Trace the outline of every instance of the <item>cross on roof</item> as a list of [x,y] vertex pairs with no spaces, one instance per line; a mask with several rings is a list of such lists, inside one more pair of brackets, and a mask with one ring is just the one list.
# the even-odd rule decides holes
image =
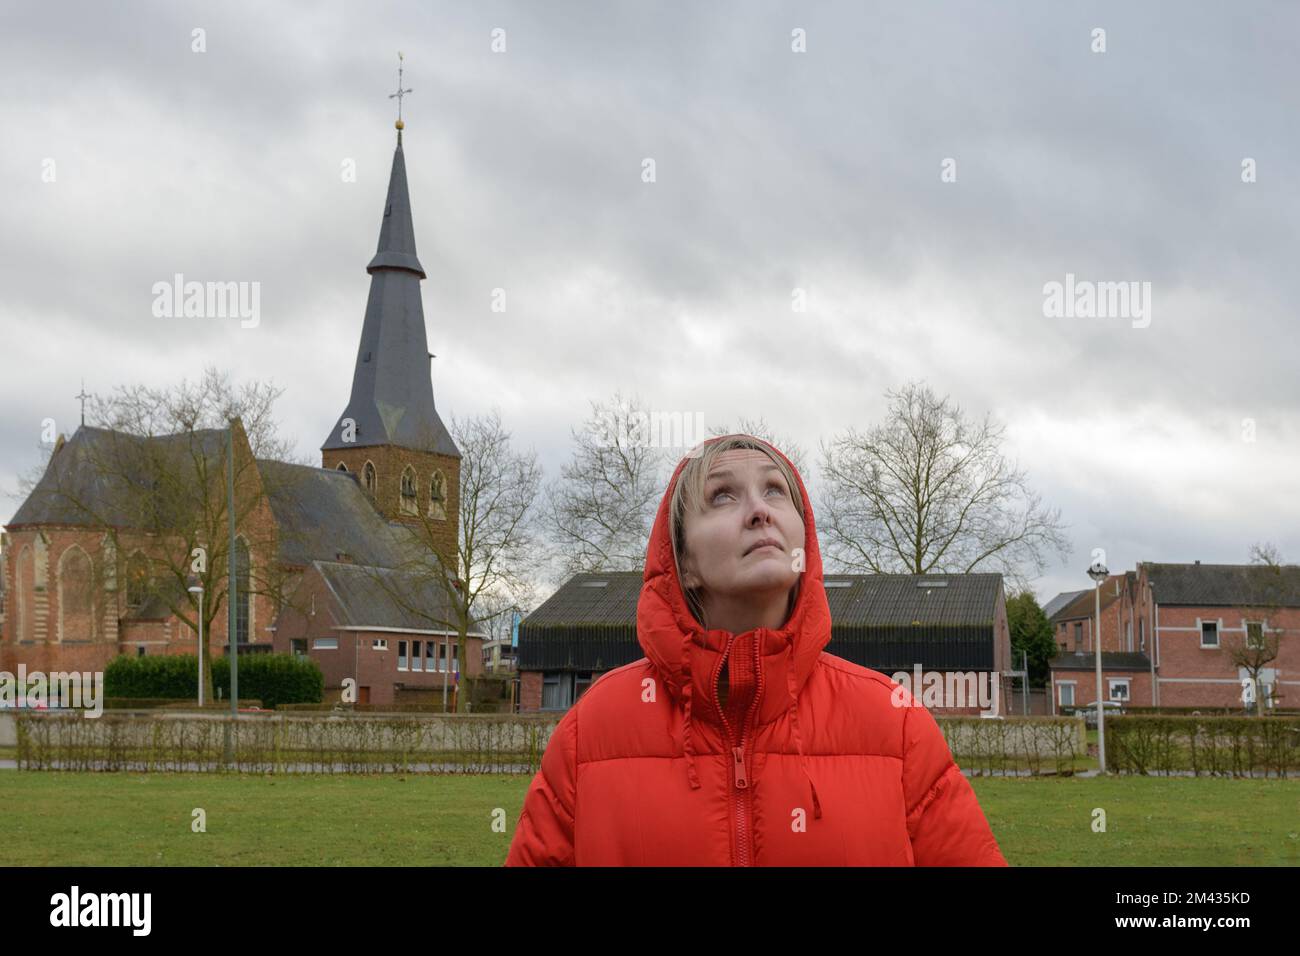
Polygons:
[[84,388],[84,377],[82,380],[80,393],[72,397],[80,400],[81,410],[81,425],[85,426],[85,401],[90,395],[86,394]]
[[388,98],[396,98],[398,102],[398,129],[402,129],[402,119],[401,114],[402,96],[413,91],[410,89],[403,89],[402,84],[403,62],[404,58],[403,54],[399,51],[399,76],[398,89],[394,94],[390,94]]

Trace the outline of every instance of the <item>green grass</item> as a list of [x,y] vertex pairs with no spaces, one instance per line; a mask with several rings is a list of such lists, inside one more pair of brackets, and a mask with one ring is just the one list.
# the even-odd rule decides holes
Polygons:
[[[499,865],[504,859],[530,778],[504,775],[428,775],[378,776],[332,775],[114,774],[0,771],[0,838],[8,865]],[[1300,865],[1300,780],[1123,778],[1047,779],[977,778],[971,781],[1007,859],[1014,865]],[[191,832],[191,811],[198,806],[207,812],[207,833]],[[1093,808],[1107,811],[1107,833],[1092,832]],[[492,832],[492,816],[501,807],[506,832]]]

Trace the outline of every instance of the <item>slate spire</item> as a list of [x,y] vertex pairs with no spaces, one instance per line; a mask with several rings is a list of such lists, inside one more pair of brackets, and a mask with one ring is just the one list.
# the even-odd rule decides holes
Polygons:
[[420,283],[427,275],[417,256],[401,133],[404,124],[398,119],[398,136],[376,253],[367,266],[371,281],[349,403],[322,446],[322,451],[383,445],[389,445],[459,457],[459,452],[435,409]]

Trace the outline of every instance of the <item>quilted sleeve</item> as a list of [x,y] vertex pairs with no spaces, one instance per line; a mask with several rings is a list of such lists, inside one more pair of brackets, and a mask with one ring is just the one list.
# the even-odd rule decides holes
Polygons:
[[961,772],[936,721],[926,708],[918,705],[906,708],[904,719],[903,785],[907,807],[907,827],[916,866],[1007,866],[970,783]]
[[574,837],[576,778],[576,750],[577,706],[573,706],[565,715],[556,727],[543,754],[540,769],[531,782],[506,860],[505,866],[575,866]]

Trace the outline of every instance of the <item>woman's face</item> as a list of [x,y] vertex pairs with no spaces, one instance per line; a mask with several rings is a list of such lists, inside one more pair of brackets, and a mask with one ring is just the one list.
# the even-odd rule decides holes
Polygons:
[[[702,511],[688,511],[684,519],[683,587],[703,587],[702,603],[718,610],[741,607],[780,606],[787,599],[802,566],[793,551],[805,547],[805,528],[792,497],[799,491],[788,487],[780,469],[761,450],[735,449],[719,454],[705,480]],[[764,541],[775,542],[769,546],[757,546]]]

